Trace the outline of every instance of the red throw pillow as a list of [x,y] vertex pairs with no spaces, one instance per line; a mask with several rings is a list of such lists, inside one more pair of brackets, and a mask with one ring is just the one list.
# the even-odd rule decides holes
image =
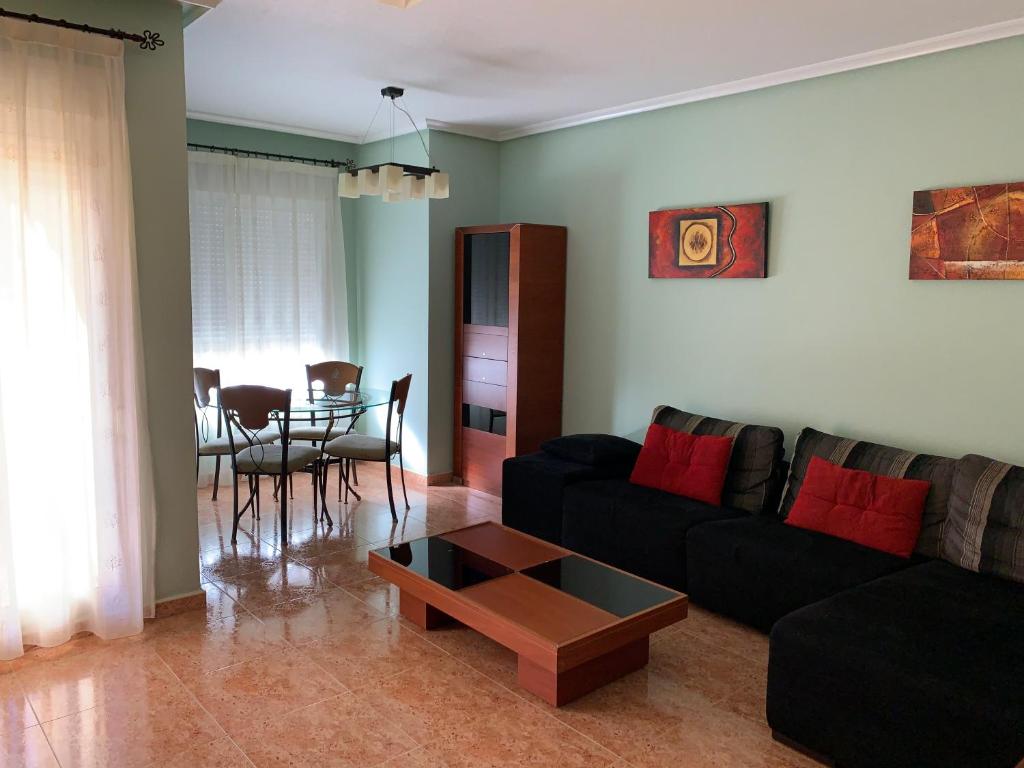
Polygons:
[[812,457],[797,498],[785,522],[790,525],[831,535],[906,558],[912,554],[921,529],[924,506],[931,484],[926,481],[885,477],[864,471],[843,468],[817,457]]
[[630,482],[719,506],[732,448],[732,437],[698,436],[653,424],[648,429],[645,441],[630,478]]

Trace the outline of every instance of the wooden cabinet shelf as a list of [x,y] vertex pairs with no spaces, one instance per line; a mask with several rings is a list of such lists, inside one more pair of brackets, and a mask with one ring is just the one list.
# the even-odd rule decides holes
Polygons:
[[456,232],[455,309],[455,389],[454,472],[466,485],[498,495],[501,490],[501,463],[505,458],[538,450],[541,442],[561,434],[567,235],[565,227],[525,224],[458,228]]

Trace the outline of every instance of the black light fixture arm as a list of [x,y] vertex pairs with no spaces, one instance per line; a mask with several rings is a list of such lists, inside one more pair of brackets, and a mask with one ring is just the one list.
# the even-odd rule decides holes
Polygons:
[[146,30],[141,34],[126,32],[120,29],[95,27],[87,24],[80,24],[61,19],[43,17],[37,14],[29,14],[12,11],[0,7],[0,17],[5,17],[67,29],[105,36],[116,39],[130,41],[139,43],[139,47],[144,50],[154,51],[165,44],[159,33]]

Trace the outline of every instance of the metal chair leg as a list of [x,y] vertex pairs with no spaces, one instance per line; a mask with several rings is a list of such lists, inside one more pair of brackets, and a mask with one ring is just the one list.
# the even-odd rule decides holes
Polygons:
[[311,473],[313,498],[313,519],[315,523],[318,517],[317,513],[319,486],[319,473],[318,469],[319,465],[319,459],[313,464],[313,469]]
[[399,458],[402,487],[406,510],[410,509],[410,503],[409,505],[406,489],[406,484],[404,474],[404,462],[401,450],[398,453]]
[[398,519],[395,506],[392,484],[391,469],[391,463],[389,459],[385,459],[386,469],[386,476],[388,496],[391,514],[394,521]]
[[357,470],[357,463],[353,460],[352,473],[352,485],[359,485]]
[[[282,545],[287,545],[287,534],[288,494],[284,492],[280,492],[280,502],[281,512],[280,516],[281,534],[281,541]],[[289,475],[281,474],[281,488],[284,489]]]
[[212,500],[216,501],[218,497],[219,478],[221,465],[221,456],[217,455],[215,458],[215,471],[213,481],[214,482],[213,487]]
[[342,459],[338,461],[339,470],[338,493],[338,501],[341,502],[342,500],[343,474],[343,467],[346,461]]
[[239,515],[238,510],[238,479],[237,472],[233,471],[233,522],[231,542],[233,544],[237,543],[237,531]]
[[349,490],[348,477],[350,461],[347,459],[342,459],[342,463],[340,469],[344,470],[342,475],[344,482],[344,503],[348,504],[348,496]]
[[294,484],[293,475],[289,473],[288,478],[288,490],[289,498],[294,500]]

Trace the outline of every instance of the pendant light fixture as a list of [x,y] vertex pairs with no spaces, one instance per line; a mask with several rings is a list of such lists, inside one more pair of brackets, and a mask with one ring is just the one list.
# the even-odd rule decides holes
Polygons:
[[[338,196],[345,198],[358,198],[364,195],[380,196],[384,202],[395,202],[420,199],[445,199],[449,197],[449,176],[430,164],[429,151],[425,142],[411,115],[397,100],[403,96],[404,89],[389,85],[381,90],[381,102],[363,136],[365,140],[385,103],[389,98],[391,103],[390,137],[392,158],[390,162],[342,170],[339,179]],[[429,167],[394,162],[395,122],[398,111],[406,116],[419,138],[427,157]]]

